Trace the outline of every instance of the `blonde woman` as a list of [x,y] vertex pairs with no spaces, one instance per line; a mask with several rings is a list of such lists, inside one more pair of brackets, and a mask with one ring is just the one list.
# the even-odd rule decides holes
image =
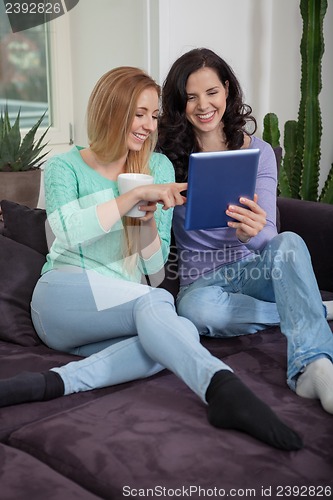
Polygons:
[[[182,193],[187,183],[175,183],[172,163],[163,155],[154,152],[157,130],[159,86],[139,68],[121,67],[110,71],[100,78],[93,91],[88,104],[88,134],[90,146],[84,149],[77,148],[49,160],[45,172],[45,189],[48,217],[56,238],[50,249],[47,260],[33,294],[31,309],[36,331],[45,344],[54,349],[81,355],[85,358],[43,373],[25,373],[0,382],[0,406],[43,400],[147,377],[167,367],[183,380],[207,406],[209,421],[217,427],[232,428],[245,432],[277,448],[296,451],[302,447],[301,438],[290,429],[234,375],[231,369],[220,360],[214,357],[200,344],[197,329],[188,319],[179,317],[175,311],[173,297],[165,290],[141,284],[142,275],[155,273],[162,268],[168,256],[173,206],[184,204]],[[136,188],[119,196],[117,176],[126,172],[149,173],[154,177],[154,184]],[[125,214],[140,201],[144,216],[134,221]]]

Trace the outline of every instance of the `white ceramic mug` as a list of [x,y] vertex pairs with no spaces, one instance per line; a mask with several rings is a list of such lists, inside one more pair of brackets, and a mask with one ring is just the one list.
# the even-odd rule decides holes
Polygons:
[[[136,173],[124,173],[119,175],[117,179],[118,185],[119,195],[123,194],[139,186],[153,184],[154,179],[151,175]],[[139,210],[139,206],[148,203],[142,200],[134,206],[132,208],[129,212],[126,213],[126,216],[131,217],[143,217],[146,213],[145,211]]]

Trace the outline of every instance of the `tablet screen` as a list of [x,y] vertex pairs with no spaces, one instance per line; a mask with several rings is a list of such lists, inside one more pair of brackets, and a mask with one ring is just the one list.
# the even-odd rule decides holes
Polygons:
[[227,226],[227,221],[232,220],[225,212],[229,204],[240,205],[239,198],[242,196],[253,199],[255,189],[260,149],[242,149],[238,150],[215,152],[195,153],[191,154],[189,160],[189,169],[187,197],[185,219],[185,230],[209,229]]

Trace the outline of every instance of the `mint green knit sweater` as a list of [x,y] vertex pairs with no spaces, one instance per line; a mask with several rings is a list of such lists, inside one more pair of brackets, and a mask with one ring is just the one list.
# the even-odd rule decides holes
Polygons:
[[[124,265],[123,244],[124,233],[121,219],[107,233],[102,227],[99,222],[96,211],[97,205],[119,196],[117,183],[102,176],[86,164],[80,155],[78,147],[73,147],[70,151],[56,156],[47,161],[44,172],[46,208],[49,223],[55,236],[54,241],[47,256],[47,261],[42,269],[42,273],[67,266],[74,266],[89,270],[94,270],[102,274],[136,282],[140,282],[142,274],[152,274],[160,270],[166,261],[169,251],[172,216],[173,209],[163,210],[159,203],[155,214],[155,218],[162,245],[160,250],[147,260],[140,258],[134,271],[128,271]],[[165,183],[174,182],[174,170],[170,161],[163,154],[153,153],[149,165],[150,171],[155,183]]]

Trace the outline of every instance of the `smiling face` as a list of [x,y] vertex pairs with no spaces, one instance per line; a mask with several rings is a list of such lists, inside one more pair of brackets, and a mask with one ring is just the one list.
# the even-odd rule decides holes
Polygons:
[[127,145],[129,150],[136,151],[140,151],[144,143],[151,134],[156,131],[159,110],[158,107],[158,95],[155,88],[148,88],[143,90],[138,99],[136,112],[128,139]]
[[228,81],[224,86],[220,80],[216,72],[212,69],[208,67],[203,67],[190,75],[186,84],[187,101],[186,110],[186,116],[188,121],[193,125],[196,134],[199,138],[204,134],[210,134],[220,132],[223,127],[222,119],[226,108],[226,102],[228,95]]

